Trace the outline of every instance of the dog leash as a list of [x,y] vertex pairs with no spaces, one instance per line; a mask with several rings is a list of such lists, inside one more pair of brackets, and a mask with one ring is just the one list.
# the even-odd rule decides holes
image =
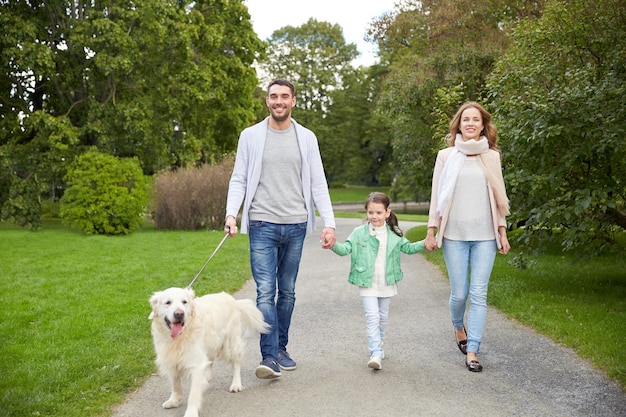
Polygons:
[[222,239],[214,251],[193,279],[186,288],[190,290],[192,286],[211,260],[215,255],[224,243],[229,236],[229,232],[227,232]]

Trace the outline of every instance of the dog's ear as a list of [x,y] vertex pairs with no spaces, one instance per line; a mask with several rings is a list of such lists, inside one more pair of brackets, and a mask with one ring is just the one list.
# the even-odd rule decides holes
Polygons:
[[154,318],[156,309],[158,302],[159,297],[161,293],[162,292],[156,292],[150,297],[149,302],[151,306],[152,310],[152,311],[147,319],[152,320]]

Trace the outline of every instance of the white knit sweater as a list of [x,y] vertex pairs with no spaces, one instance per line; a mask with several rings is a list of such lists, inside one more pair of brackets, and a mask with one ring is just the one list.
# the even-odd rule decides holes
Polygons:
[[495,239],[493,224],[490,207],[489,195],[487,183],[484,173],[476,157],[468,157],[460,170],[452,196],[452,200],[449,217],[444,233],[445,239],[464,241],[482,241]]

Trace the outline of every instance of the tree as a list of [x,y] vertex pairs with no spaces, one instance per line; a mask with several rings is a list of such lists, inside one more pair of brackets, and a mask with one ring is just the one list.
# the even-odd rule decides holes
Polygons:
[[515,31],[513,46],[499,62],[489,80],[491,105],[500,127],[506,172],[514,215],[513,220],[525,225],[523,238],[528,244],[536,240],[545,244],[555,240],[566,250],[578,248],[588,255],[598,252],[614,241],[615,234],[626,229],[626,45],[626,2],[622,0],[600,0],[595,2],[572,0],[549,2],[540,20],[523,22]]
[[122,157],[138,157],[145,174],[151,174],[165,167],[191,165],[220,158],[223,153],[235,150],[238,133],[254,119],[258,105],[252,95],[258,79],[251,63],[263,56],[265,44],[254,34],[247,9],[242,0],[209,0],[170,2],[143,0],[127,3],[108,0],[88,4],[56,0],[38,3],[3,0],[0,19],[5,35],[0,40],[0,89],[0,141],[2,164],[11,168],[0,182],[0,205],[10,203],[13,180],[29,181],[36,178],[43,184],[51,184],[62,179],[66,164],[93,145],[103,152]]
[[293,82],[296,88],[297,104],[293,115],[297,121],[315,132],[318,138],[327,176],[330,181],[346,181],[369,184],[378,182],[385,177],[390,153],[390,145],[387,133],[377,117],[372,117],[375,97],[380,86],[379,75],[385,70],[377,69],[354,68],[350,63],[358,55],[355,44],[346,44],[340,26],[311,19],[300,27],[287,26],[276,31],[267,41],[269,45],[266,59],[260,62],[259,67],[266,83],[272,78],[286,78]]
[[390,162],[392,149],[389,132],[374,110],[376,105],[375,99],[380,89],[382,75],[386,72],[384,67],[375,65],[369,68],[359,68],[351,75],[345,77],[343,87],[331,93],[332,101],[318,134],[322,139],[321,151],[328,177],[331,181],[365,185],[390,184],[391,178]]
[[435,136],[431,126],[436,125],[435,114],[449,121],[461,103],[449,103],[446,114],[434,113],[438,104],[437,95],[441,88],[455,87],[463,100],[479,100],[484,94],[485,80],[495,62],[504,52],[509,44],[507,32],[521,17],[537,13],[544,1],[491,0],[483,2],[472,0],[430,0],[422,1],[406,0],[399,4],[396,11],[378,18],[369,29],[369,37],[378,44],[382,62],[387,63],[389,72],[384,80],[377,108],[392,135],[394,165],[397,169],[394,193],[406,199],[427,198],[430,192],[430,183],[436,152],[440,148],[443,138]]
[[297,104],[294,113],[300,123],[316,131],[332,103],[331,96],[334,91],[341,89],[345,78],[355,71],[350,63],[358,54],[355,44],[346,44],[340,25],[334,25],[311,18],[308,22],[298,27],[286,26],[274,32],[267,41],[269,45],[266,59],[260,60],[259,65],[265,86],[273,78],[286,78],[296,86]]

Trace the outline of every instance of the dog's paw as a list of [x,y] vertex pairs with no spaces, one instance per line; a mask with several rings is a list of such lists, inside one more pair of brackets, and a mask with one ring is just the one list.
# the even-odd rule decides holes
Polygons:
[[171,398],[162,404],[163,409],[167,409],[179,407],[181,403],[180,399],[175,399]]
[[229,389],[230,392],[233,393],[240,392],[243,390],[243,386],[240,384],[232,384]]

